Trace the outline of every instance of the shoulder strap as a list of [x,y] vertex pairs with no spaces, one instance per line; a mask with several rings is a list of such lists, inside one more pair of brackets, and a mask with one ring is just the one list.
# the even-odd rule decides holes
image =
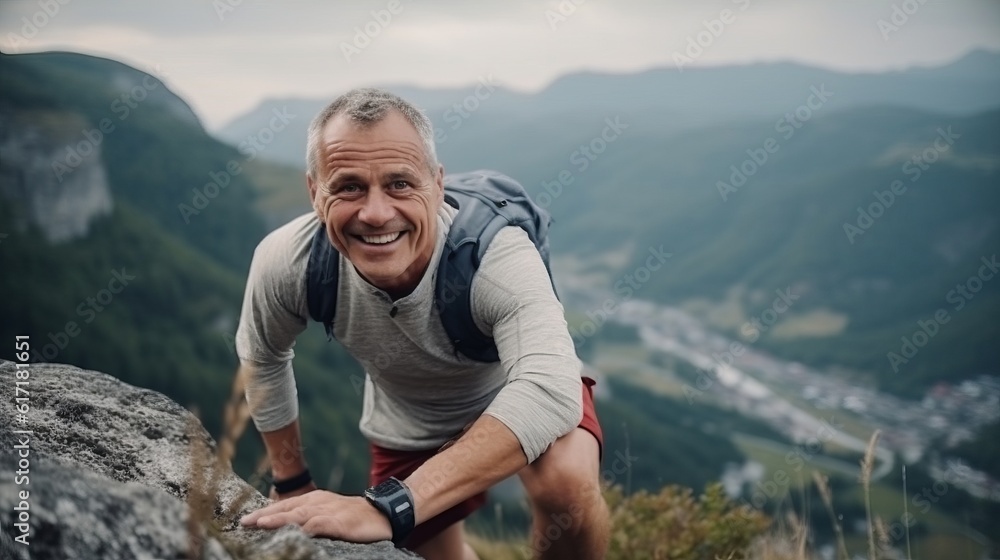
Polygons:
[[315,231],[311,244],[306,276],[307,288],[307,301],[310,317],[314,320],[323,324],[329,340],[333,338],[333,324],[336,310],[339,274],[339,253],[330,242],[324,226],[321,222]]
[[447,203],[458,209],[445,244],[439,265],[435,289],[435,307],[440,316],[444,328],[456,350],[471,359],[486,362],[500,361],[493,338],[480,331],[475,323],[472,311],[471,290],[472,280],[490,243],[503,226],[515,225],[523,229],[539,251],[548,270],[549,266],[547,233],[551,220],[549,214],[530,199],[522,186],[511,178],[492,171],[478,171],[445,177],[445,198]]

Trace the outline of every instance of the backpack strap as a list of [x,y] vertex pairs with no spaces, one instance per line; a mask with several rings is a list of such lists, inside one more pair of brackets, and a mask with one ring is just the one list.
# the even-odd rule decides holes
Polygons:
[[445,198],[447,203],[458,209],[449,232],[440,260],[435,287],[435,308],[439,314],[444,328],[458,353],[476,361],[489,362],[500,361],[494,339],[480,331],[473,318],[471,290],[472,281],[492,240],[502,228],[512,225],[521,227],[538,249],[548,270],[548,254],[547,231],[551,219],[547,213],[532,202],[521,185],[510,178],[495,172],[481,171],[448,177]]
[[310,317],[314,320],[323,324],[329,339],[333,339],[333,324],[336,311],[339,274],[339,252],[334,248],[329,239],[324,224],[320,222],[313,236],[307,267],[307,300]]

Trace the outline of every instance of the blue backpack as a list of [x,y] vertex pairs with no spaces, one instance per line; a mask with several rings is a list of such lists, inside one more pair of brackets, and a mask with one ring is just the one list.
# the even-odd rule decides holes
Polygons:
[[[472,314],[471,290],[472,280],[491,241],[502,228],[512,224],[525,231],[538,250],[552,282],[547,234],[552,220],[549,214],[530,199],[523,186],[507,176],[491,171],[468,172],[444,177],[445,202],[458,210],[445,242],[436,279],[434,307],[456,351],[475,361],[488,362],[500,361],[493,338],[479,331]],[[332,340],[337,298],[340,254],[331,244],[322,223],[313,236],[307,268],[307,296],[309,313],[312,319],[323,324],[328,336]]]

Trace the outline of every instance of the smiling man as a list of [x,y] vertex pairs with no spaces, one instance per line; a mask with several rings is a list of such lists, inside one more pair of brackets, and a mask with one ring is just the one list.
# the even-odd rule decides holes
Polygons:
[[[438,264],[457,210],[444,201],[444,168],[437,162],[431,125],[425,115],[397,96],[381,90],[359,89],[338,98],[318,115],[309,129],[307,183],[314,212],[294,220],[265,237],[254,254],[237,335],[237,353],[251,374],[246,394],[251,413],[271,458],[276,503],[245,516],[242,524],[269,529],[295,523],[311,534],[358,542],[391,540],[428,558],[476,558],[463,537],[463,519],[485,502],[487,489],[516,472],[523,483],[533,508],[532,542],[535,555],[550,558],[602,558],[608,546],[609,520],[598,482],[602,435],[593,407],[592,380],[580,377],[581,368],[543,259],[525,231],[515,225],[501,229],[491,241],[471,284],[471,313],[479,330],[493,338],[499,361],[474,361],[458,351],[445,331],[434,301]],[[307,276],[314,239],[330,243],[339,255],[335,300],[337,312],[330,331],[366,369],[364,408],[359,428],[371,443],[371,487],[362,498],[318,490],[312,482],[300,444],[296,389],[291,366],[293,341],[305,329],[309,315]]]

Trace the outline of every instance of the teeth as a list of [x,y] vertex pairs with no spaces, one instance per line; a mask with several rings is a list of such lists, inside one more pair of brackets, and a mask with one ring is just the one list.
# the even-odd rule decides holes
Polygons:
[[373,236],[361,236],[366,243],[377,244],[384,244],[389,243],[397,239],[401,234],[401,232],[397,232],[393,233]]

